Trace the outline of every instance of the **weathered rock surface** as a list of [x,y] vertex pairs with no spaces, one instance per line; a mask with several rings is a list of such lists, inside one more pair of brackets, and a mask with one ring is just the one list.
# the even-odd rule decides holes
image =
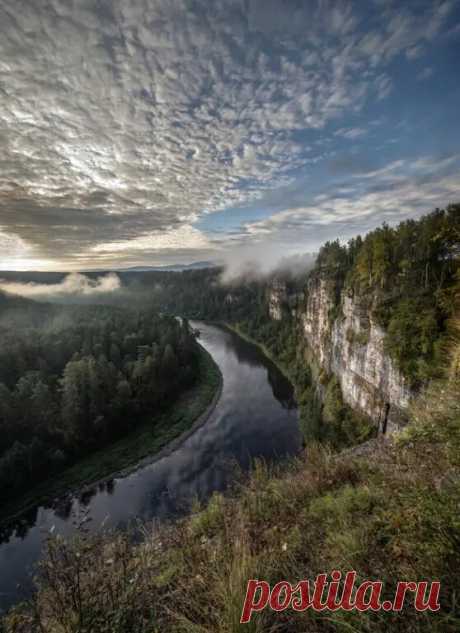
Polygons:
[[[298,306],[297,315],[306,341],[319,367],[329,374],[335,374],[341,386],[344,401],[354,409],[369,416],[380,428],[382,432],[390,432],[400,426],[404,418],[404,413],[413,395],[405,379],[385,350],[384,343],[385,333],[372,316],[372,310],[368,299],[355,296],[349,291],[342,291],[336,299],[335,282],[318,274],[310,276],[303,306]],[[281,318],[282,313],[274,300],[271,309],[272,318]]]

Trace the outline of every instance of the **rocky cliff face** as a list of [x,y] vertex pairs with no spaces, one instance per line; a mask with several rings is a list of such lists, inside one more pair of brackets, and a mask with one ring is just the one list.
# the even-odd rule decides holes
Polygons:
[[288,298],[286,284],[278,280],[274,280],[270,286],[268,294],[268,310],[271,319],[278,321],[282,319],[284,310],[287,308]]
[[269,285],[267,296],[269,314],[271,319],[279,321],[288,315],[295,315],[298,304],[303,300],[303,296],[290,284],[285,279],[277,278],[278,279],[273,279]]
[[322,370],[337,377],[341,386],[344,401],[354,409],[367,415],[377,424],[382,432],[391,432],[401,424],[412,394],[406,381],[384,349],[384,341],[385,333],[372,317],[372,311],[368,301],[345,290],[337,294],[335,282],[314,274],[310,279],[303,306],[297,310],[297,317],[306,340],[316,362]]

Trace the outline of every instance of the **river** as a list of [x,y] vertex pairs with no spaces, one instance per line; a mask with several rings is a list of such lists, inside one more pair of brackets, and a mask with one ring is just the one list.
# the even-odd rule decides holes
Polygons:
[[186,512],[192,499],[206,500],[214,491],[223,491],[234,478],[237,463],[242,470],[247,470],[255,458],[274,460],[298,453],[302,443],[292,385],[259,349],[232,332],[218,326],[195,322],[191,324],[201,331],[200,343],[210,353],[222,372],[223,380],[222,394],[213,412],[204,424],[187,437],[174,451],[127,475],[113,479],[110,483],[98,486],[84,494],[70,499],[56,508],[39,507],[35,510],[27,528],[13,534],[8,541],[0,544],[0,609],[5,609],[29,594],[34,566],[41,556],[49,534],[69,536],[80,528],[89,532],[124,526],[135,520],[165,519]]

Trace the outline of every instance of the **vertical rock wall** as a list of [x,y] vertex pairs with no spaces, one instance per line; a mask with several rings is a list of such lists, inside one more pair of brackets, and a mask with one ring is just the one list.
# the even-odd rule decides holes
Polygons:
[[[314,273],[309,280],[303,304],[297,308],[296,315],[307,343],[319,367],[329,374],[335,374],[341,386],[344,401],[354,409],[369,416],[380,428],[381,432],[390,432],[399,426],[404,419],[404,413],[413,395],[405,379],[384,349],[385,333],[373,318],[369,299],[355,296],[348,290],[343,290],[337,298],[335,281]],[[271,318],[282,319],[284,295],[281,288],[273,288],[269,295],[269,307]]]

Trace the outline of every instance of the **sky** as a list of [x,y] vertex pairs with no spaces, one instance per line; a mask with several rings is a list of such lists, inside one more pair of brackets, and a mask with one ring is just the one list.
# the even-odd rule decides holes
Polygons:
[[209,261],[257,260],[265,264],[294,253],[313,252],[328,238],[346,240],[386,221],[393,224],[460,200],[460,0],[372,0],[355,2],[315,0],[0,0],[0,270],[80,270]]

